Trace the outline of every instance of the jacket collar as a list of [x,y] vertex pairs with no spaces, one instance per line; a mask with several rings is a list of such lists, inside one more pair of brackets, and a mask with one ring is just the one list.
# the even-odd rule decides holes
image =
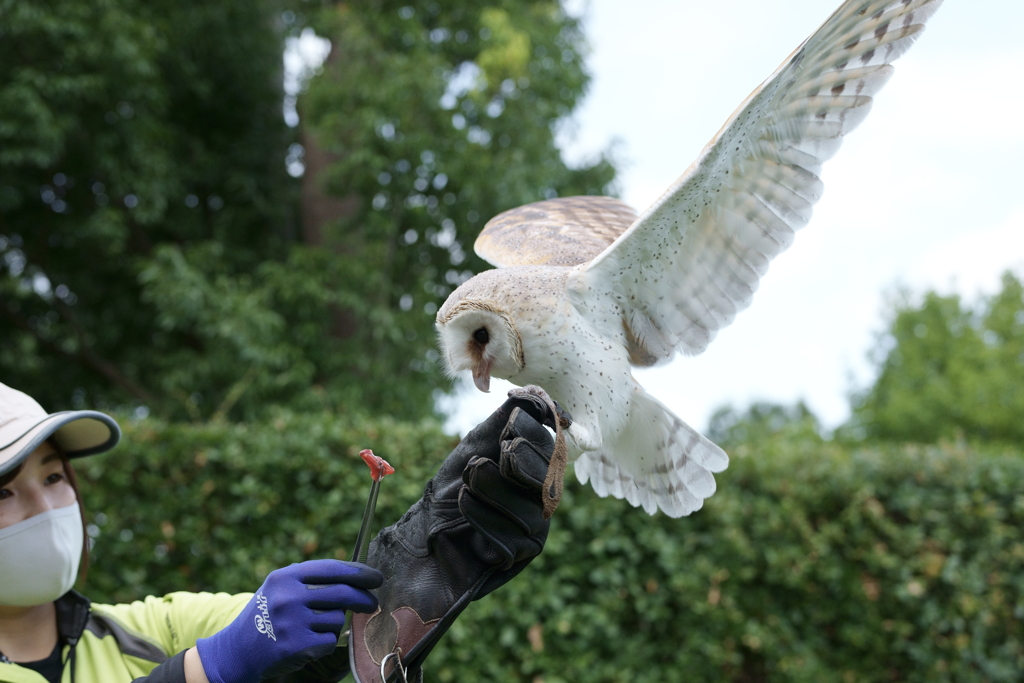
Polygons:
[[[58,644],[62,641],[73,648],[78,642],[86,627],[89,617],[90,600],[75,591],[72,590],[54,601],[59,639]],[[0,652],[0,663],[10,663],[9,659]]]
[[72,590],[59,598],[55,602],[58,632],[60,636],[69,645],[74,646],[82,636],[89,618],[89,609],[91,601],[76,591]]

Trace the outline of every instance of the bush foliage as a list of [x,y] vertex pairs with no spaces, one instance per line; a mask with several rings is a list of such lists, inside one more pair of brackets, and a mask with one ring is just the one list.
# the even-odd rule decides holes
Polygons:
[[[980,451],[957,445],[850,450],[828,442],[781,433],[734,449],[731,468],[719,476],[719,492],[689,519],[655,518],[569,482],[544,554],[516,580],[466,611],[428,662],[430,679],[444,681],[922,681],[1015,681],[1024,667],[1024,493],[1024,460],[1018,452]],[[277,566],[314,557],[349,557],[370,482],[357,450],[371,446],[399,470],[384,483],[376,520],[391,524],[419,495],[424,483],[455,441],[430,422],[419,425],[321,414],[282,414],[264,424],[172,424],[125,421],[125,440],[113,453],[80,462],[79,470],[92,526],[94,563],[85,590],[96,601],[119,601],[176,590],[252,590]]]

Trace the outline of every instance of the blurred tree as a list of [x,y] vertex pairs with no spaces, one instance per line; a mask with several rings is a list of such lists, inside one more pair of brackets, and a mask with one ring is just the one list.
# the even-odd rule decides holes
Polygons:
[[897,306],[888,332],[881,340],[875,353],[880,372],[875,385],[854,400],[854,417],[841,433],[858,437],[931,443],[941,438],[965,437],[969,439],[1016,442],[1024,441],[1024,322],[1024,286],[1019,278],[1008,272],[1003,275],[1001,292],[982,301],[976,309],[965,308],[957,295],[943,296],[929,291],[918,306],[905,301]]
[[[463,4],[445,12],[430,4],[419,18],[411,8],[375,3],[328,6],[307,16],[284,0],[212,0],[203,4],[114,0],[25,3],[0,0],[0,379],[35,395],[51,410],[76,406],[144,405],[170,418],[258,417],[268,404],[354,408],[412,418],[430,414],[442,374],[434,356],[431,309],[478,264],[461,246],[497,210],[552,194],[603,190],[613,176],[604,159],[578,172],[564,166],[551,133],[584,91],[579,28],[552,3],[511,2],[505,9]],[[299,212],[299,184],[285,172],[286,156],[294,162],[296,133],[283,123],[281,54],[284,39],[312,23],[334,39],[334,58],[301,102],[310,126],[301,136],[322,141],[326,171],[327,189],[341,197],[317,215],[316,202],[329,196],[314,182]]]
[[0,215],[0,374],[3,380],[31,392],[51,410],[76,405],[146,404],[172,414],[195,408],[202,395],[220,402],[250,366],[288,371],[277,328],[281,326],[259,292],[250,292],[243,280],[281,247],[289,232],[289,203],[295,189],[282,164],[289,134],[281,119],[281,37],[274,25],[272,3],[231,0],[189,4],[124,0],[20,2],[0,2]]

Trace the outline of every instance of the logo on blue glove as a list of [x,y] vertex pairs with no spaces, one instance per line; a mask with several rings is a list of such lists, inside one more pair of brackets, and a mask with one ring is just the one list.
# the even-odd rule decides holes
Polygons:
[[260,613],[255,616],[255,624],[258,631],[266,635],[276,642],[276,637],[274,633],[273,625],[270,618],[267,599],[260,591],[256,595],[256,606]]

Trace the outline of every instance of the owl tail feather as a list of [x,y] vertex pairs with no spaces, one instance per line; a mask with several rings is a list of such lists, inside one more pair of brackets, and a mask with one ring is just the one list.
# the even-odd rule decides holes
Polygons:
[[680,419],[660,402],[637,385],[633,395],[628,419],[623,429],[611,441],[606,437],[600,450],[583,453],[574,465],[577,478],[585,485],[589,480],[597,495],[621,498],[653,515],[659,509],[671,517],[686,516],[701,508],[704,500],[714,493],[716,486],[713,474],[725,470],[728,464],[728,457],[723,450]]

